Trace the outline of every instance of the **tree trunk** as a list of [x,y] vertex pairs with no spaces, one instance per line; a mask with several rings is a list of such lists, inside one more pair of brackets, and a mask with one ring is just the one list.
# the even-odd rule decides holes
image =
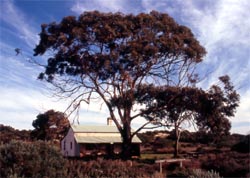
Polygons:
[[175,140],[174,151],[174,157],[177,158],[178,157],[179,145],[177,144],[179,144],[177,139]]
[[177,126],[175,129],[175,134],[176,140],[175,138],[174,152],[174,156],[175,158],[179,157],[179,146],[180,132]]
[[122,149],[121,158],[124,160],[130,160],[132,156],[132,145],[131,132],[131,128],[129,123],[122,125],[124,126],[121,134],[122,136]]

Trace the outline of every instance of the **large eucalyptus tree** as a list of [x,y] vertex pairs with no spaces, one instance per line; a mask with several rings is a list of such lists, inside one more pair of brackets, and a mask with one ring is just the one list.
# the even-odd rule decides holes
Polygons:
[[182,25],[177,24],[174,19],[166,14],[153,11],[148,14],[143,13],[136,15],[131,14],[127,15],[120,13],[101,13],[97,11],[82,13],[78,18],[72,16],[64,17],[60,23],[55,22],[41,25],[40,41],[34,50],[36,55],[44,55],[47,51],[50,56],[44,71],[39,75],[39,79],[45,80],[53,85],[56,93],[61,96],[66,97],[70,97],[72,101],[69,107],[76,111],[79,107],[81,102],[89,103],[95,98],[100,98],[107,107],[111,117],[120,132],[123,139],[123,150],[122,154],[124,159],[129,159],[131,155],[131,141],[134,135],[145,126],[150,123],[155,122],[154,118],[146,119],[140,128],[132,133],[131,130],[131,122],[136,119],[157,111],[163,108],[156,108],[152,109],[149,105],[142,105],[138,106],[138,99],[135,95],[142,86],[148,85],[160,87],[161,86],[187,86],[194,73],[194,66],[200,62],[205,54],[205,50],[195,38],[190,29]]

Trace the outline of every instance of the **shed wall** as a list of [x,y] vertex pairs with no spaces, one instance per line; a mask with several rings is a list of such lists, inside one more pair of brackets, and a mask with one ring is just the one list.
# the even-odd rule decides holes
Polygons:
[[79,146],[76,142],[74,137],[74,133],[72,129],[70,128],[67,134],[61,142],[61,150],[63,155],[65,156],[74,157],[79,156]]

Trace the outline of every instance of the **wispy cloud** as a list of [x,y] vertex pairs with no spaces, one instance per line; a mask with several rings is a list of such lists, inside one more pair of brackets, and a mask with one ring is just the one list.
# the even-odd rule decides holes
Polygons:
[[156,10],[168,13],[176,19],[180,23],[186,25],[191,28],[197,38],[206,49],[208,53],[201,68],[203,73],[209,68],[209,72],[213,72],[212,74],[206,82],[207,87],[216,81],[218,77],[225,74],[229,74],[238,87],[243,86],[250,77],[250,72],[246,72],[250,67],[249,60],[250,62],[250,45],[249,41],[250,37],[250,18],[246,18],[250,16],[250,4],[248,0],[220,0],[216,1],[202,0],[185,1],[179,0],[174,1],[168,0],[161,0],[157,1],[149,0],[142,0],[142,6],[147,13],[152,10]]
[[[70,99],[60,99],[52,96],[52,91],[47,89],[46,83],[36,79],[39,72],[37,66],[34,66],[21,62],[24,61],[17,56],[9,54],[5,55],[0,53],[0,91],[1,95],[0,108],[0,123],[13,126],[13,127],[21,129],[32,129],[32,122],[38,114],[46,111],[52,109],[63,112],[65,111],[70,102]],[[106,107],[100,107],[100,103],[93,103],[89,105],[83,103],[81,108],[80,121],[87,122],[91,122],[104,123],[106,121],[102,119],[107,117]],[[69,119],[73,122],[73,116]],[[4,45],[5,47],[9,46]]]
[[250,36],[250,19],[245,17],[250,17],[250,10],[249,12],[250,5],[249,1],[245,0],[238,1],[232,0],[222,0],[216,2],[213,4],[209,4],[202,9],[198,7],[198,3],[195,1],[186,1],[185,5],[185,9],[183,10],[184,16],[195,33],[196,33],[197,37],[205,47],[208,53],[206,58],[204,61],[204,68],[210,67],[215,71],[210,77],[208,83],[211,84],[215,81],[218,76],[226,74],[229,74],[233,80],[238,86],[245,85],[244,83],[250,78],[250,73],[245,71],[249,70],[250,64],[249,65],[250,57],[250,46],[249,42]]
[[1,86],[0,89],[1,94],[0,111],[0,122],[1,124],[10,125],[16,128],[23,128],[27,129],[31,128],[32,121],[34,120],[36,116],[39,112],[38,108],[36,105],[36,103],[38,99],[39,94],[36,94],[30,90],[26,91],[21,91],[21,90],[17,88],[15,89],[10,87],[6,90],[5,86]]
[[[0,86],[1,99],[0,106],[0,124],[7,124],[19,129],[22,128],[28,129],[32,128],[32,122],[36,117],[39,113],[43,113],[51,109],[58,111],[64,112],[68,105],[71,100],[59,100],[59,101],[55,98],[50,98],[48,92],[40,90],[35,90],[28,87],[20,90],[19,86],[15,88],[11,87]],[[100,108],[100,104],[93,103],[90,105],[82,105],[81,109],[82,108],[80,116],[80,122],[104,123],[106,122],[104,118],[108,117],[105,107]],[[73,122],[73,117],[71,117],[69,121]]]
[[5,1],[1,2],[1,9],[4,10],[5,13],[1,13],[0,18],[0,20],[13,27],[13,33],[19,36],[19,38],[23,41],[32,49],[38,41],[37,31],[30,25],[32,24],[29,20],[28,22],[29,17],[21,11],[14,5],[14,1],[10,0],[11,1]]
[[250,45],[249,41],[250,37],[250,18],[249,20],[250,13],[249,9],[250,5],[249,1],[245,0],[235,1],[237,0],[222,0],[214,2],[213,4],[208,4],[202,8],[199,7],[199,1],[186,1],[185,6],[186,9],[183,10],[184,16],[195,33],[196,33],[197,37],[205,47],[208,53],[201,67],[202,69],[206,69],[210,68],[212,72],[202,84],[202,85],[206,87],[210,86],[216,82],[219,76],[227,74],[231,77],[233,83],[241,96],[240,106],[237,110],[236,116],[232,120],[232,132],[245,133],[249,132],[250,130],[249,124],[240,128],[236,127],[237,123],[243,123],[250,120],[250,85],[249,81],[250,77]]
[[79,0],[73,5],[74,6],[70,9],[74,12],[78,14],[80,14],[84,12],[85,11],[89,11],[98,10],[104,12],[111,12],[120,11],[124,11],[124,7],[126,6],[125,1],[110,0],[108,1],[98,0],[86,1],[79,1]]
[[234,0],[221,0],[216,2],[216,6],[207,7],[205,11],[198,10],[196,4],[190,4],[190,8],[196,10],[192,11],[187,11],[184,13],[191,15],[192,21],[190,21],[193,27],[197,29],[200,33],[200,38],[204,43],[209,51],[216,50],[219,43],[221,47],[226,46],[231,46],[240,45],[249,46],[248,40],[250,36],[249,32],[250,28],[250,19],[247,18],[250,14],[248,10],[250,7],[249,0],[242,0],[238,1]]
[[[209,9],[209,7],[204,11],[199,11],[197,8],[194,12],[198,13],[192,13],[192,11],[188,11],[185,13],[193,19],[190,23],[194,29],[198,32],[200,41],[206,46],[206,48],[211,56],[212,55],[225,47],[229,47],[229,51],[231,48],[248,47],[250,46],[249,41],[250,35],[249,30],[250,32],[250,19],[245,17],[250,16],[250,11],[247,10],[250,8],[250,3],[246,0],[237,1],[229,0],[222,0],[218,1],[216,7],[211,6]],[[195,9],[195,5],[191,3],[191,9]]]
[[92,1],[86,0],[77,0],[72,6],[71,11],[75,12],[76,14],[80,14],[84,12],[85,11],[90,11],[97,10],[103,12],[121,12],[127,14],[129,13],[136,14],[143,12],[145,12],[145,9],[143,9],[141,1],[120,0],[110,0],[106,1],[100,0],[90,0]]

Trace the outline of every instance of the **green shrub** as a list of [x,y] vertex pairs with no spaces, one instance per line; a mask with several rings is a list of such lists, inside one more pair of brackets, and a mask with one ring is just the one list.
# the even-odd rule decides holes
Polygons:
[[204,171],[200,169],[195,169],[191,171],[191,175],[188,176],[188,178],[221,178],[219,175],[219,174],[212,170],[210,171]]
[[45,142],[40,141],[36,142],[30,142],[12,141],[9,143],[0,145],[0,166],[1,164],[0,173],[0,177],[65,177],[66,174],[64,170],[65,161],[60,153],[58,148],[52,146]]

